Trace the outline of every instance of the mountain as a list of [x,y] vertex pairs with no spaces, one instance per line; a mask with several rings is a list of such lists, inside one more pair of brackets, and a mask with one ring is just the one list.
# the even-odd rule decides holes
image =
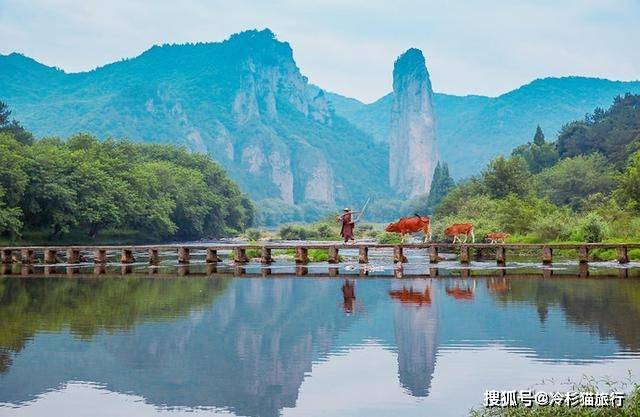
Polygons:
[[135,58],[113,63],[88,72],[68,73],[46,66],[19,54],[0,56],[0,99],[9,105],[15,117],[36,134],[66,136],[83,130],[104,137],[123,137],[148,142],[170,142],[184,145],[191,150],[210,153],[254,199],[275,198],[290,204],[316,202],[330,205],[356,203],[370,195],[389,195],[387,145],[376,141],[332,110],[322,90],[313,90],[296,65],[290,44],[277,40],[272,32],[251,30],[234,35],[224,42],[155,46]]
[[412,48],[400,56],[395,63],[393,74],[393,103],[390,121],[389,150],[389,182],[393,189],[400,191],[403,195],[414,196],[429,192],[434,171],[438,158],[435,133],[435,117],[433,109],[432,97],[433,93],[423,54],[420,50]]
[[[434,93],[434,104],[436,120],[436,132],[441,159],[449,163],[451,174],[458,179],[478,173],[492,158],[500,154],[508,155],[515,146],[531,141],[537,125],[541,125],[548,138],[553,138],[564,124],[583,117],[598,107],[609,108],[615,96],[627,93],[640,93],[640,81],[626,82],[584,77],[564,77],[539,79],[512,91],[494,98],[474,95],[458,96],[439,93]],[[389,139],[394,95],[388,94],[370,105],[332,93],[326,94],[336,113],[344,117],[359,128],[369,133],[380,143]]]

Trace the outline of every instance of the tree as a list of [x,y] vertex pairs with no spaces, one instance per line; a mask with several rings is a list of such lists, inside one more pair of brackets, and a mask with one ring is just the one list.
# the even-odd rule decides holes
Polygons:
[[432,184],[427,200],[427,204],[426,211],[430,213],[433,212],[434,208],[439,204],[447,193],[454,187],[455,183],[449,173],[448,164],[438,162],[434,172]]
[[512,193],[518,196],[523,196],[531,191],[530,180],[531,175],[525,161],[522,157],[516,156],[507,159],[501,156],[491,161],[487,169],[482,172],[482,179],[485,187],[490,196],[494,198],[502,198]]
[[534,136],[533,141],[516,147],[512,152],[512,156],[521,156],[526,162],[530,171],[533,173],[537,173],[543,170],[543,169],[551,166],[557,162],[559,158],[555,144],[546,142],[545,138],[540,126],[538,126]]
[[32,144],[34,139],[32,134],[22,127],[19,122],[14,119],[10,120],[11,112],[8,107],[4,102],[0,101],[0,133],[8,133],[12,135],[18,142],[28,145]]
[[586,156],[582,155],[564,159],[552,167],[541,172],[537,178],[543,196],[547,197],[554,203],[560,205],[568,205],[575,210],[580,210],[584,199],[593,194],[610,192],[615,186],[615,179],[614,174],[604,157],[598,154]]
[[545,137],[543,132],[540,126],[538,125],[533,139],[533,143],[538,146],[542,146],[545,142]]

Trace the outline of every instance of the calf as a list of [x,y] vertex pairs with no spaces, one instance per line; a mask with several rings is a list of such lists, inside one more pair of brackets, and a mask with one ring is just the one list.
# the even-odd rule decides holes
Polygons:
[[492,244],[498,243],[502,243],[504,244],[506,240],[509,236],[509,234],[501,232],[490,232],[492,233],[488,233],[485,237],[485,241],[487,241]]
[[[461,224],[454,224],[448,227],[444,230],[444,234],[446,237],[453,236],[453,242],[451,243],[456,243],[456,241],[463,243],[466,243],[469,236],[472,238],[472,242],[475,243],[475,237],[474,232],[473,225],[468,223]],[[465,237],[464,242],[460,239],[459,235],[464,235]]]

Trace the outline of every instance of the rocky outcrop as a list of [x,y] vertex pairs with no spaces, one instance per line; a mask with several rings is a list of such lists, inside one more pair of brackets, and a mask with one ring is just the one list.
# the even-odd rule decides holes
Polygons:
[[433,100],[433,93],[423,54],[420,50],[411,48],[396,60],[393,73],[393,103],[391,119],[389,158],[389,180],[391,187],[402,195],[411,196],[427,193],[430,189],[433,174],[438,158]]

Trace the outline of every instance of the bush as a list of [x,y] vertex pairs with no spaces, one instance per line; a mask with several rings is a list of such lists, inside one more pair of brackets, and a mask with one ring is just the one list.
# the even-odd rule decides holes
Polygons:
[[253,241],[257,241],[262,237],[262,233],[259,229],[251,228],[245,232],[245,236],[248,240]]
[[595,213],[590,213],[579,223],[578,232],[581,240],[591,243],[601,242],[605,239],[609,232],[608,226],[606,222],[602,217]]
[[378,243],[383,244],[397,244],[401,243],[402,238],[400,234],[397,233],[381,232],[377,239]]
[[306,228],[302,226],[294,225],[287,225],[282,227],[279,231],[280,237],[285,240],[304,240],[308,238],[308,232]]
[[546,216],[543,216],[536,220],[532,227],[532,231],[541,241],[561,240],[565,240],[569,239],[571,232],[571,220],[565,213],[557,212]]

